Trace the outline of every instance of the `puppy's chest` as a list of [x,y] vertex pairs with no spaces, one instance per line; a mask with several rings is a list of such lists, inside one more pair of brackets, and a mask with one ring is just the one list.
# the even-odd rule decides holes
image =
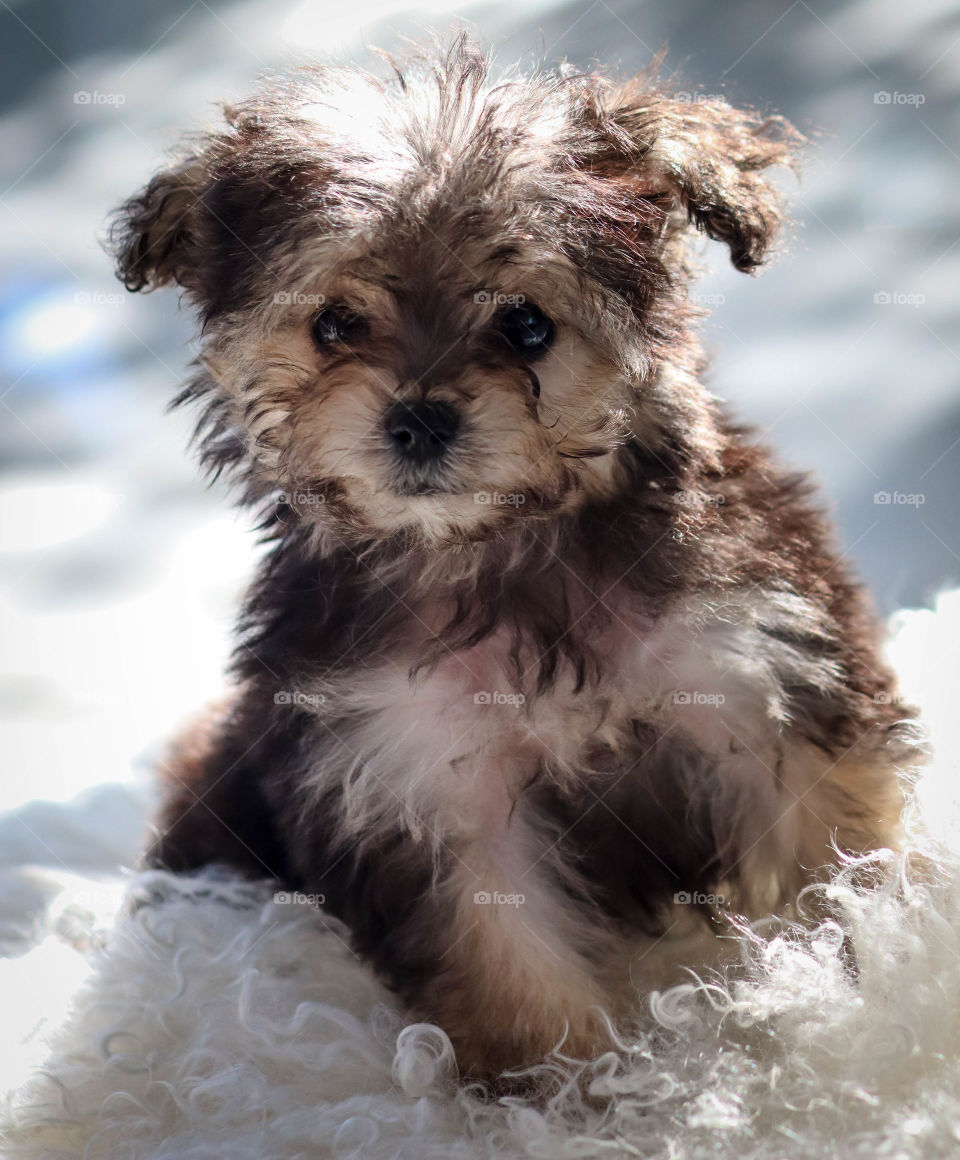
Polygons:
[[574,662],[563,660],[548,688],[537,690],[539,658],[530,646],[519,651],[509,633],[497,631],[477,646],[445,655],[428,670],[412,676],[404,665],[389,665],[373,676],[370,691],[378,698],[355,738],[355,747],[393,792],[420,814],[451,813],[465,823],[501,824],[519,792],[535,777],[546,775],[562,782],[574,777],[600,752],[611,752],[620,726],[628,718],[627,699],[610,646],[602,668],[579,686]]
[[724,618],[703,618],[700,605],[678,607],[654,620],[626,602],[616,606],[608,599],[610,614],[602,623],[570,624],[565,650],[545,687],[537,688],[543,655],[534,638],[500,627],[470,649],[442,649],[439,661],[417,670],[414,664],[429,633],[419,634],[407,650],[363,673],[351,690],[352,706],[363,710],[336,724],[342,746],[330,776],[351,781],[355,806],[365,813],[371,794],[419,817],[442,815],[458,824],[501,826],[525,786],[544,776],[561,788],[578,790],[586,778],[615,776],[636,762],[642,737],[676,730],[697,746],[715,752],[728,751],[733,737],[763,749],[772,731],[750,631]]
[[588,764],[592,754],[608,748],[640,690],[628,691],[631,648],[608,633],[597,639],[570,641],[570,652],[558,658],[555,670],[541,687],[539,683],[544,658],[532,641],[521,641],[500,630],[476,647],[445,656],[429,673],[408,683],[409,708],[421,725],[421,743],[437,753],[437,769],[446,761],[451,770],[461,769],[466,777],[520,782],[545,769],[559,778]]

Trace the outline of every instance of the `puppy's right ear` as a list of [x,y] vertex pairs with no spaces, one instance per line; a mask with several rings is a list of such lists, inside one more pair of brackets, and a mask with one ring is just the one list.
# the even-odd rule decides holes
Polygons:
[[115,213],[109,235],[108,248],[115,258],[117,276],[129,291],[160,287],[175,283],[187,287],[193,260],[195,241],[195,213],[200,195],[203,169],[198,157],[192,156],[173,167],[157,174],[142,191],[123,204]]
[[588,171],[633,196],[638,207],[644,203],[675,214],[708,236],[727,245],[735,268],[750,273],[762,264],[775,239],[783,217],[780,194],[763,174],[771,166],[793,166],[805,138],[783,118],[737,109],[718,97],[702,100],[679,99],[658,89],[648,72],[624,84],[608,85],[594,80],[583,88],[582,114],[595,133],[595,151],[588,161]]

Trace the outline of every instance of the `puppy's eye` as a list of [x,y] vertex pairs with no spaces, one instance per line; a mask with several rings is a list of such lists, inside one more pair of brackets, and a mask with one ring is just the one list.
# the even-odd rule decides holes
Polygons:
[[313,337],[317,345],[322,347],[341,342],[347,342],[359,338],[365,330],[365,320],[345,307],[332,306],[323,309],[315,316],[311,324]]
[[515,352],[530,357],[536,357],[546,352],[553,340],[555,329],[553,322],[534,304],[525,304],[507,308],[496,317],[495,326],[499,334],[508,342]]

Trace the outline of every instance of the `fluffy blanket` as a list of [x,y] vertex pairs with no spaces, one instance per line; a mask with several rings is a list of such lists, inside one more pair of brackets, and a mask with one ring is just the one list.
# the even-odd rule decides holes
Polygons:
[[[941,597],[935,611],[902,613],[892,651],[909,694],[923,704],[937,756],[916,787],[913,853],[844,866],[826,888],[832,917],[811,931],[768,924],[743,933],[741,963],[723,976],[694,977],[669,991],[638,998],[639,1031],[633,1040],[585,1069],[555,1053],[555,1094],[546,1103],[494,1102],[458,1084],[449,1042],[435,1026],[407,1024],[389,994],[353,955],[342,927],[311,907],[275,901],[273,888],[210,874],[180,880],[158,873],[107,878],[20,866],[0,875],[0,934],[9,957],[0,962],[0,1023],[6,1041],[0,1066],[6,1096],[0,1126],[5,1155],[15,1158],[314,1158],[634,1157],[661,1158],[944,1157],[960,1153],[960,855],[954,809],[958,743],[955,660],[960,631],[960,593]],[[77,807],[90,845],[116,839],[104,816],[134,828],[143,804],[126,789],[124,801]],[[38,842],[56,844],[59,829],[73,824],[67,807],[25,820]]]

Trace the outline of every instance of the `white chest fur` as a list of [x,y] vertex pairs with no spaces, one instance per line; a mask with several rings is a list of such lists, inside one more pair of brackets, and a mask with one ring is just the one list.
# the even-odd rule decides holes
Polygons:
[[590,772],[591,753],[619,751],[634,719],[650,725],[661,735],[674,730],[718,762],[730,765],[729,792],[740,804],[745,793],[755,793],[758,807],[775,795],[778,779],[791,776],[791,768],[778,763],[777,751],[790,720],[784,687],[803,681],[828,689],[837,674],[769,634],[769,629],[800,620],[816,629],[813,609],[797,596],[770,593],[679,602],[653,623],[621,601],[614,607],[607,628],[590,644],[600,663],[599,679],[576,691],[573,672],[563,671],[550,691],[536,694],[536,654],[525,655],[520,674],[511,659],[510,637],[498,631],[473,648],[444,656],[436,665],[411,676],[415,651],[343,681],[320,681],[310,689],[331,737],[312,774],[317,789],[339,781],[345,789],[345,828],[355,835],[399,824],[415,836],[485,835],[491,842],[504,833],[522,786],[539,770],[563,784]]

